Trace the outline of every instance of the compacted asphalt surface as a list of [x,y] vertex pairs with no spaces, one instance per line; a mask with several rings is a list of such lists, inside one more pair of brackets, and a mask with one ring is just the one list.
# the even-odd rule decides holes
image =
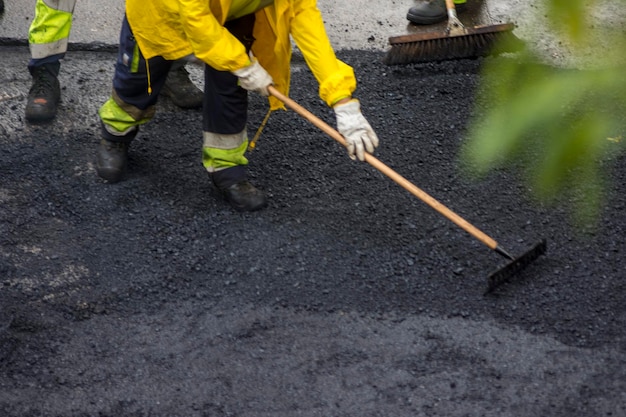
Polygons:
[[[602,161],[608,189],[596,226],[581,227],[571,221],[571,206],[579,196],[559,198],[551,205],[536,203],[516,164],[477,180],[465,177],[457,160],[469,120],[495,105],[474,99],[484,61],[516,59],[507,56],[393,67],[382,65],[383,50],[338,49],[338,56],[356,69],[362,110],[382,140],[376,157],[492,237],[516,256],[546,238],[548,252],[490,295],[484,295],[487,276],[507,262],[368,164],[351,161],[342,147],[293,111],[273,112],[250,158],[250,179],[270,195],[269,208],[255,213],[235,213],[211,187],[200,162],[202,110],[181,110],[163,97],[154,121],[144,126],[131,148],[129,174],[121,184],[106,184],[94,172],[94,155],[99,136],[98,108],[109,96],[116,52],[88,44],[67,54],[60,76],[63,97],[57,118],[47,125],[30,125],[24,119],[25,98],[31,81],[25,67],[30,55],[25,45],[1,45],[0,86],[0,416],[16,416],[182,416],[288,417],[293,416],[541,416],[626,416],[626,215],[626,158],[622,155]],[[317,84],[299,55],[294,56],[291,97],[334,127],[334,115],[317,97]],[[252,94],[249,125],[253,135],[267,111],[266,99]],[[202,69],[191,66],[191,77],[201,86]]]

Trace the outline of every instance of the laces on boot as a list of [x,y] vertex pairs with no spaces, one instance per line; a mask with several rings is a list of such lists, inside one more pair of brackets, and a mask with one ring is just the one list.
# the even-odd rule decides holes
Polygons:
[[45,67],[38,67],[33,72],[33,83],[29,91],[25,112],[25,116],[28,121],[37,123],[51,120],[56,116],[58,102],[60,101],[60,86],[56,75],[47,70]]
[[58,94],[58,82],[57,78],[43,67],[41,67],[34,71],[33,78],[33,84],[30,90],[29,95],[36,99],[44,99],[47,101],[56,101]]

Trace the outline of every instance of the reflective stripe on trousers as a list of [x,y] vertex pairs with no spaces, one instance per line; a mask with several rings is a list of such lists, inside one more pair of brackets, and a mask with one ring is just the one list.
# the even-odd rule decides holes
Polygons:
[[[150,58],[147,64],[136,43],[130,27],[125,17],[120,37],[120,48],[113,81],[113,95],[99,108],[99,115],[105,126],[105,131],[112,135],[111,139],[122,140],[124,135],[134,132],[135,127],[148,122],[153,117],[158,96],[165,82],[169,70],[174,62],[158,57]],[[202,161],[207,171],[212,172],[239,165],[246,165],[248,162],[244,155],[248,145],[247,128],[248,92],[239,86],[237,77],[227,71],[218,71],[205,64],[205,91],[203,105],[203,136]]]
[[33,62],[30,65],[36,66],[38,60],[55,55],[61,55],[60,59],[67,50],[68,40],[72,24],[72,18],[76,0],[37,0],[35,8],[35,17],[29,28],[29,45]]
[[113,89],[111,97],[101,106],[98,113],[105,126],[106,131],[115,136],[121,136],[128,132],[133,132],[134,128],[151,120],[155,114],[157,99],[165,83],[168,73],[174,62],[160,57],[151,58],[147,64],[136,42],[130,27],[126,18],[124,16],[120,37],[120,43],[113,81]]
[[239,165],[247,165],[248,161],[244,156],[248,146],[248,141],[247,132],[245,129],[240,132],[233,134],[220,134],[209,132],[203,132],[202,164],[211,173]]
[[[245,156],[248,144],[248,138],[246,129],[248,109],[248,92],[239,86],[237,77],[227,71],[218,71],[205,64],[204,79],[205,83],[204,88],[205,92],[203,106],[203,149],[202,153],[203,163],[208,172],[213,172],[239,165],[247,165],[248,161]],[[253,15],[249,15],[227,22],[225,27],[249,49],[253,40],[252,34],[255,20]]]

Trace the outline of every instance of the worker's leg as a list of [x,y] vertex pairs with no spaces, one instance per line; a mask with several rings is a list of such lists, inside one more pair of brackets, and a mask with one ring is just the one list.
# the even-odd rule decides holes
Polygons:
[[157,98],[163,87],[172,62],[159,57],[151,58],[147,63],[141,53],[126,19],[124,19],[121,32],[119,52],[114,75],[112,96],[99,108],[99,115],[102,122],[102,137],[97,149],[96,168],[99,176],[111,182],[117,182],[122,178],[127,166],[127,158],[129,145],[139,130],[139,126],[151,120],[155,113]]
[[25,113],[26,119],[32,122],[38,122],[49,121],[55,117],[60,99],[60,87],[58,79],[60,68],[60,61],[66,53],[72,22],[75,0],[37,0],[35,8],[35,17],[29,28],[29,45],[31,53],[31,58],[28,65],[28,69],[34,79],[29,92]]
[[[248,211],[256,210],[265,206],[267,202],[266,195],[250,184],[247,179],[246,168],[248,161],[245,156],[248,143],[247,128],[248,92],[239,86],[237,77],[229,72],[218,71],[206,65],[205,70],[205,91],[203,117],[203,164],[209,173],[216,187],[222,191],[227,199],[236,209]],[[254,16],[250,15],[227,23],[226,27],[237,37],[251,44]]]

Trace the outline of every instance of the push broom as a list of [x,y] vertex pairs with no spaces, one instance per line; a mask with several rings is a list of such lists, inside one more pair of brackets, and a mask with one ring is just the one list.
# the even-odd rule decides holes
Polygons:
[[[493,239],[422,190],[400,175],[369,153],[365,153],[365,161],[434,209],[473,236],[485,245],[510,261],[505,266],[490,274],[487,279],[488,285],[485,294],[489,293],[504,283],[508,281],[515,275],[540,256],[546,251],[546,243],[545,239],[537,243],[523,254],[516,258],[506,251]],[[341,134],[336,130],[291,99],[278,91],[275,87],[269,85],[268,90],[270,94],[280,100],[289,108],[293,110],[345,147],[347,143]]]
[[445,0],[448,17],[447,29],[440,31],[431,31],[391,37],[389,39],[390,48],[383,59],[384,64],[394,65],[468,58],[476,58],[499,53],[520,51],[524,44],[512,32],[515,27],[512,23],[497,24],[468,27],[464,26],[458,18],[453,0]]

